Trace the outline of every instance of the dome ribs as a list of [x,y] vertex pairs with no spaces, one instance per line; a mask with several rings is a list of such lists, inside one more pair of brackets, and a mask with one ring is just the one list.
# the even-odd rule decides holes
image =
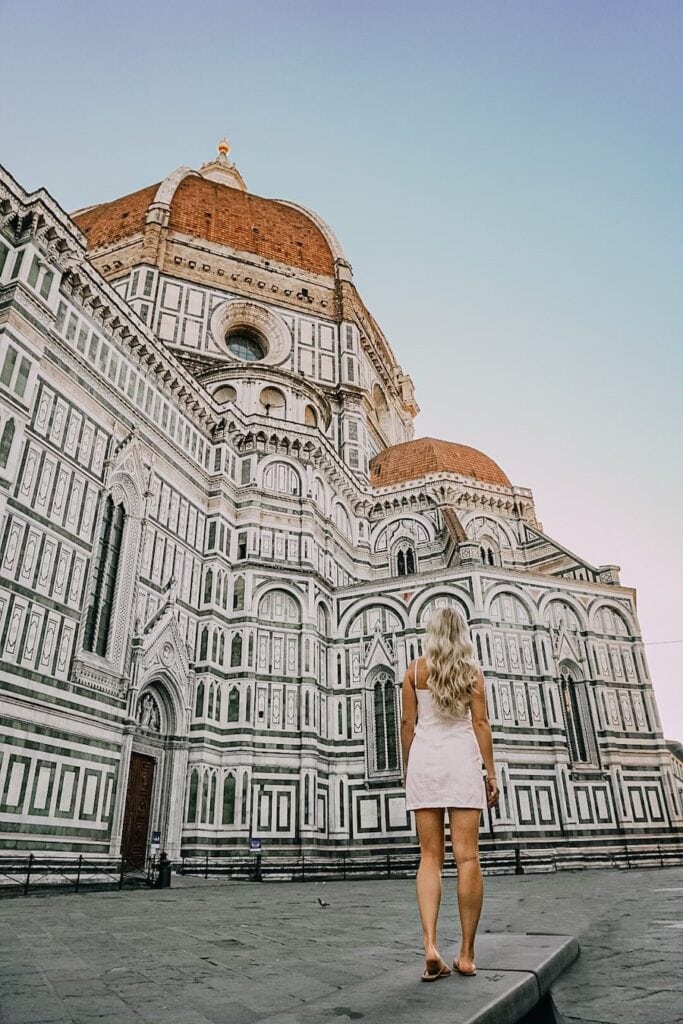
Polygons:
[[375,487],[383,487],[418,479],[432,473],[452,473],[500,486],[511,487],[511,482],[503,471],[491,458],[474,448],[452,442],[429,438],[423,438],[389,447],[374,457],[370,463],[370,484]]

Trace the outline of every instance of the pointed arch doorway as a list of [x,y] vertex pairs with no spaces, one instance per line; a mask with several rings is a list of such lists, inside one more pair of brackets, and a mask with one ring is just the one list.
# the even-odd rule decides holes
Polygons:
[[128,739],[130,752],[128,776],[121,834],[121,858],[129,868],[144,869],[150,852],[152,833],[158,833],[160,847],[172,858],[177,856],[180,844],[181,815],[188,748],[187,740],[177,735],[173,703],[162,679],[153,679],[144,686],[137,700],[134,713],[135,723],[131,727]]

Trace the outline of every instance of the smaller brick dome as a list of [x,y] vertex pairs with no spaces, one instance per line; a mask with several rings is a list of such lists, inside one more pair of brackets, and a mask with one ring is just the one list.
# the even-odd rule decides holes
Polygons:
[[422,438],[389,447],[370,460],[370,484],[375,487],[382,487],[418,479],[432,473],[453,473],[483,482],[509,487],[513,486],[506,474],[490,457],[476,449],[462,444],[430,438]]

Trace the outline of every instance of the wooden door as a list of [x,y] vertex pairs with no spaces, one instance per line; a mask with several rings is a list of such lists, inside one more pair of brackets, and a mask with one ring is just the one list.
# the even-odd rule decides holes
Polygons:
[[143,868],[145,863],[155,764],[155,759],[133,752],[131,757],[122,840],[122,858],[129,867]]

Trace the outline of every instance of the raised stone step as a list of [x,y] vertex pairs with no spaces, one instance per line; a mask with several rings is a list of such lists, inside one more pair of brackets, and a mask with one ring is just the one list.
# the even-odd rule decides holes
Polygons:
[[579,944],[572,936],[542,934],[482,934],[477,940],[477,975],[470,979],[457,974],[430,984],[419,983],[422,961],[416,958],[414,970],[405,968],[381,971],[373,978],[339,992],[296,1008],[260,1019],[259,1024],[322,1024],[326,1022],[363,1021],[367,1024],[420,1024],[424,1021],[442,1024],[517,1024],[542,1001],[553,983],[579,956]]

